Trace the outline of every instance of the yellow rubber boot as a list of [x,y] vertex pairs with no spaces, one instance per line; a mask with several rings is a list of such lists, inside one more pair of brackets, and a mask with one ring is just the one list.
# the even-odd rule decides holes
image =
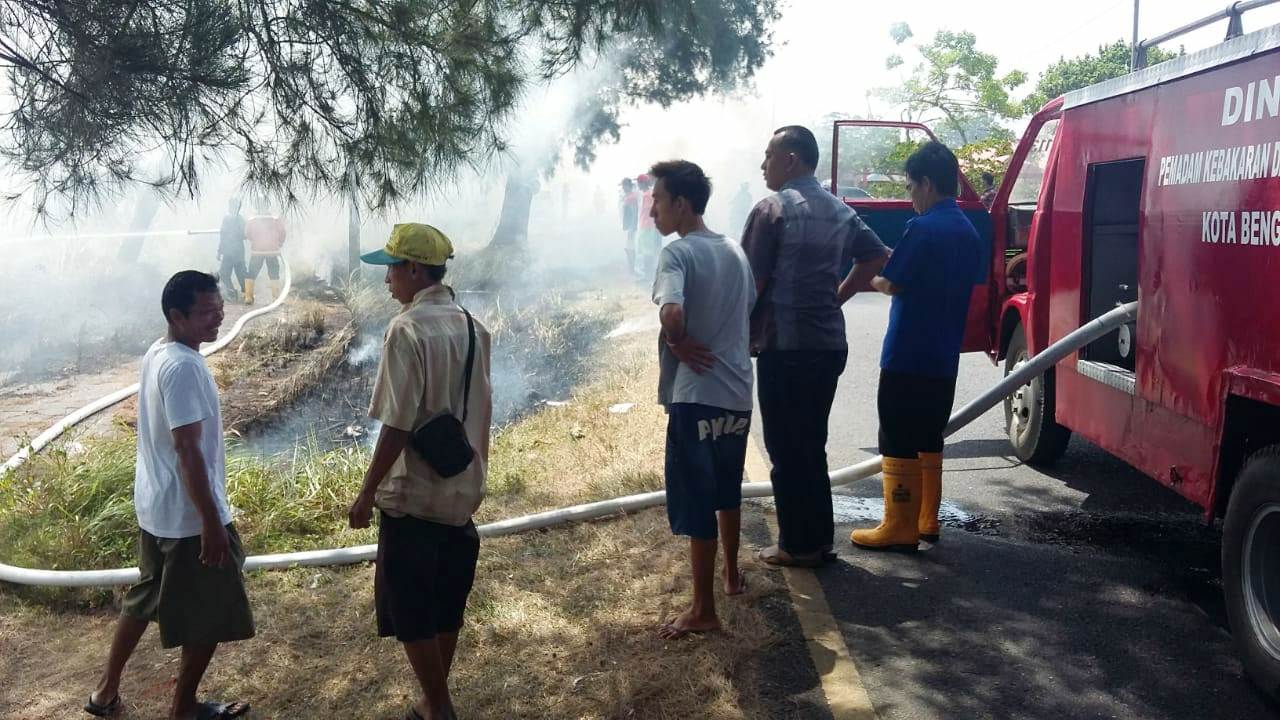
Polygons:
[[273,301],[279,298],[282,290],[283,284],[281,281],[273,280],[271,283],[271,290],[272,294],[271,298]]
[[876,528],[854,530],[850,537],[854,545],[867,549],[915,552],[918,548],[919,533],[918,525],[921,503],[921,487],[922,479],[919,459],[906,459],[885,457],[883,463],[883,489],[885,510],[882,522]]
[[940,536],[940,526],[938,518],[941,496],[943,459],[941,453],[919,453],[922,480],[921,493],[921,505],[918,524],[920,539],[933,543],[939,542]]
[[255,280],[251,279],[244,279],[244,303],[247,305],[254,305],[254,288]]

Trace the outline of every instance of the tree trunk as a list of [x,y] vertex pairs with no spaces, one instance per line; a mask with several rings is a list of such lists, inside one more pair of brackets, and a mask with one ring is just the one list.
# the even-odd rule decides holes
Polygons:
[[347,174],[347,282],[360,282],[365,276],[365,270],[360,265],[360,204],[356,190],[356,173],[348,167]]
[[[161,197],[155,189],[148,186],[140,188],[137,192],[137,203],[128,230],[132,233],[141,233],[147,230],[157,214],[161,204]],[[139,259],[144,241],[144,236],[140,234],[126,236],[122,241],[117,253],[117,263],[129,265],[135,264]]]
[[503,203],[498,225],[490,242],[490,246],[511,246],[524,247],[527,243],[530,213],[533,196],[538,192],[539,184],[536,179],[527,178],[523,172],[518,169],[509,175],[506,182]]

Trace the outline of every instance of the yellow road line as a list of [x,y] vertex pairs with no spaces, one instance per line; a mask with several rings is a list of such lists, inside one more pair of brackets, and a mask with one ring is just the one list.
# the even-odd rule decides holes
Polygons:
[[[815,575],[810,569],[784,568],[783,572],[787,582],[795,611],[805,636],[807,647],[816,668],[827,703],[835,720],[875,720],[877,716],[859,673]],[[749,443],[745,466],[746,475],[753,481],[767,481],[769,474],[768,465],[753,438]],[[766,514],[766,521],[775,538],[777,534],[775,517]]]

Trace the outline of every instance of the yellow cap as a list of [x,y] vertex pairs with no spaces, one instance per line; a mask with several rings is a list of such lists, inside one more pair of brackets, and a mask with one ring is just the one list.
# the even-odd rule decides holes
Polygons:
[[390,265],[405,261],[413,261],[427,265],[442,266],[453,256],[453,245],[445,234],[430,225],[418,223],[402,223],[394,226],[389,239],[383,249],[364,254],[360,258],[365,263],[381,265]]

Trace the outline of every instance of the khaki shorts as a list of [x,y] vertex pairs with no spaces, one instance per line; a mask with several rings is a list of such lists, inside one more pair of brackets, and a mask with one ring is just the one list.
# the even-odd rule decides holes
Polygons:
[[162,648],[166,649],[188,645],[209,645],[252,638],[256,632],[243,581],[242,570],[245,559],[240,538],[232,524],[226,526],[229,537],[229,562],[221,568],[208,567],[199,561],[201,538],[196,536],[177,539],[159,538],[140,530],[138,547],[141,578],[127,593],[122,604],[122,612],[131,618],[159,623]]

